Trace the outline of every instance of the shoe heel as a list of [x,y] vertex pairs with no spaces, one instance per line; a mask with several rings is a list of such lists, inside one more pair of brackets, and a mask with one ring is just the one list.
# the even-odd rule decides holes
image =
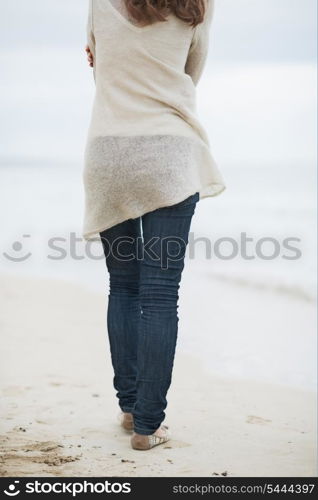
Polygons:
[[133,449],[138,450],[146,450],[150,449],[149,437],[147,435],[143,436],[134,434],[131,439],[131,445]]

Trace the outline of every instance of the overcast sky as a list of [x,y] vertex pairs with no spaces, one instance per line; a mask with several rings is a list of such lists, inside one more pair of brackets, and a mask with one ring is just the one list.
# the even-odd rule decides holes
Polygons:
[[[317,0],[217,0],[212,34],[213,52],[211,56],[215,60],[245,60],[272,61],[281,60],[307,61],[314,60],[316,56],[316,34]],[[87,12],[87,0],[0,0],[1,12],[0,24],[1,44],[2,48],[42,46],[61,46],[68,47],[81,46],[85,35],[84,30]]]

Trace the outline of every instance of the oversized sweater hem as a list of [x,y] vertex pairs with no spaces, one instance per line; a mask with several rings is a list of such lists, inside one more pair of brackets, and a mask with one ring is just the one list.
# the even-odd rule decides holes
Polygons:
[[83,238],[87,241],[98,238],[100,233],[126,220],[137,218],[142,216],[157,209],[171,206],[181,202],[190,196],[198,192],[200,193],[200,200],[210,197],[214,197],[222,193],[227,187],[223,184],[213,183],[208,186],[200,187],[196,189],[192,189],[189,193],[184,193],[181,199],[175,197],[170,199],[163,204],[165,205],[159,206],[156,204],[149,206],[143,210],[139,210],[131,214],[130,218],[116,217],[111,221],[106,224],[99,227],[93,230],[83,232]]

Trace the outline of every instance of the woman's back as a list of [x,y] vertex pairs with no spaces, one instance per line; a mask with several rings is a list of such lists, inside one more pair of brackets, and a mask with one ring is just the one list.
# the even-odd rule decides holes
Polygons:
[[196,115],[196,84],[201,75],[207,53],[209,29],[213,11],[213,0],[208,0],[205,21],[194,29],[173,14],[169,14],[166,21],[140,26],[129,17],[124,0],[91,0],[88,27],[88,39],[90,48],[94,56],[94,73],[96,85],[96,92],[86,148],[84,177],[86,189],[86,208],[84,236],[88,237],[128,218],[138,217],[149,210],[176,203],[199,190],[201,198],[214,195],[224,189],[223,182],[210,151],[208,138]]

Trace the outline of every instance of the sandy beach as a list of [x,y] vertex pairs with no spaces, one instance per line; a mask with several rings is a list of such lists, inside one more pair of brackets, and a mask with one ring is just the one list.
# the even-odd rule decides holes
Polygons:
[[316,476],[315,435],[315,417],[316,405],[314,393],[278,385],[239,379],[223,379],[206,372],[199,358],[178,352],[175,363],[173,384],[170,390],[166,422],[171,428],[173,439],[165,445],[146,452],[133,451],[129,445],[129,435],[120,428],[117,421],[118,409],[112,384],[112,374],[105,327],[106,295],[89,291],[82,287],[68,282],[3,275],[1,279],[1,427],[1,476],[8,476],[231,476]]

